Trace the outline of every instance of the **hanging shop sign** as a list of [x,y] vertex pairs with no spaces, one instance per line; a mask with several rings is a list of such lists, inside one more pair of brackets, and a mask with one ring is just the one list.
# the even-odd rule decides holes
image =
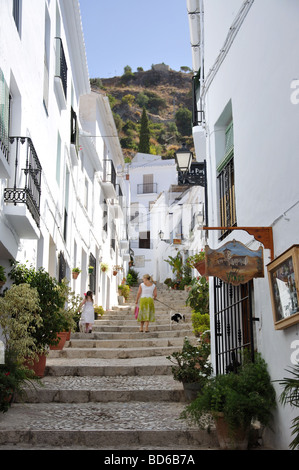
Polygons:
[[249,282],[252,278],[264,277],[263,247],[261,247],[257,250],[251,250],[240,242],[233,240],[214,250],[207,245],[205,248],[206,264],[206,276],[214,276],[219,278],[225,282],[236,286],[242,284]]
[[181,185],[191,185],[202,186],[204,187],[206,183],[205,164],[204,162],[192,162],[190,166],[190,170],[187,172],[178,172],[178,184]]
[[267,266],[273,313],[275,330],[285,329],[299,322],[299,245],[294,245],[285,252],[279,256],[269,264]]

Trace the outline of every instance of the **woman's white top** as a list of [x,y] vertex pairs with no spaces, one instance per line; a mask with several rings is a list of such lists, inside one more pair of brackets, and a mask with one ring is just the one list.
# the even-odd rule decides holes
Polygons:
[[142,291],[141,294],[141,298],[148,297],[153,297],[153,293],[156,286],[153,283],[151,286],[147,286],[143,283],[141,283],[141,287]]

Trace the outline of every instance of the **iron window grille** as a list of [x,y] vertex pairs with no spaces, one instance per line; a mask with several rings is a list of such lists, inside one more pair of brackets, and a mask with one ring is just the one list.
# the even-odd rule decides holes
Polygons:
[[[226,130],[226,137],[225,156],[217,168],[218,171],[219,195],[220,224],[222,227],[237,226],[235,196],[235,182],[234,159],[233,127],[232,122]],[[220,239],[224,238],[228,235],[229,231],[222,231]]]
[[[15,144],[15,170],[13,188],[5,188],[4,193],[4,202],[16,204],[25,204],[30,212],[38,227],[40,224],[40,208],[41,186],[41,176],[42,168],[33,144],[29,137],[9,137],[10,144]],[[22,147],[26,141],[27,144],[26,149],[26,155],[25,168],[20,170],[19,166],[21,161],[20,156],[20,143]]]

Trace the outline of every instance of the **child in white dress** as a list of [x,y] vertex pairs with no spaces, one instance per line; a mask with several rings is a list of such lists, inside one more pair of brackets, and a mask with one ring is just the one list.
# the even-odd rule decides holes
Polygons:
[[81,320],[85,325],[85,332],[87,333],[91,333],[95,318],[94,310],[92,293],[93,292],[89,291],[85,294],[85,298],[83,301],[80,305],[80,310],[83,306],[83,308],[81,316]]

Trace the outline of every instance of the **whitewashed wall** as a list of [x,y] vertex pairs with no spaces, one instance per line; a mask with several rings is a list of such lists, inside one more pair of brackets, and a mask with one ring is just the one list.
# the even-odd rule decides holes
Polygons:
[[[297,175],[299,168],[297,152],[299,143],[298,124],[298,107],[294,80],[299,76],[297,51],[299,6],[298,2],[289,1],[282,4],[279,0],[254,1],[248,12],[223,61],[213,77],[205,96],[206,126],[209,199],[209,226],[219,225],[216,165],[219,161],[220,136],[230,111],[234,124],[234,159],[237,220],[239,226],[273,226],[275,258],[293,244],[298,243],[299,199]],[[265,249],[265,278],[254,281],[254,315],[260,319],[255,328],[257,347],[267,362],[272,379],[277,380],[285,376],[285,369],[291,367],[296,343],[298,352],[298,324],[280,332],[274,329],[266,265],[269,261],[269,251]],[[206,78],[216,59],[236,10],[243,2],[213,0],[204,2],[205,54]],[[287,449],[291,439],[290,430],[291,420],[296,414],[293,409],[279,407],[276,416],[275,434],[267,436],[268,441],[277,448]],[[260,245],[244,232],[234,232],[231,236],[255,249]],[[209,244],[213,247],[218,247],[217,232],[209,232]],[[280,391],[276,382],[275,385],[278,395]]]

